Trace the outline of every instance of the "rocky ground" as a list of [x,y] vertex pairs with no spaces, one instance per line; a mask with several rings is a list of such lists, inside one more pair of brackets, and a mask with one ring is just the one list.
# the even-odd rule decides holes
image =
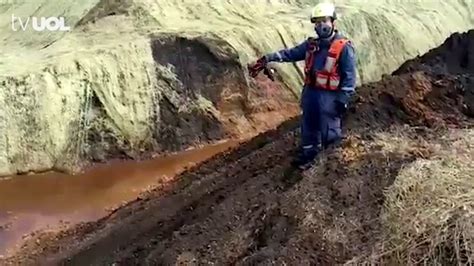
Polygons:
[[[379,217],[384,201],[384,190],[393,183],[402,167],[419,158],[431,158],[433,144],[449,146],[440,139],[449,129],[472,128],[474,121],[474,31],[462,34],[454,34],[444,44],[421,57],[407,62],[390,76],[385,76],[381,81],[361,86],[345,120],[346,137],[340,147],[331,148],[320,155],[314,167],[303,173],[288,172],[291,156],[298,142],[297,119],[287,121],[276,129],[263,133],[237,148],[227,151],[184,173],[172,185],[155,189],[120,208],[98,221],[80,225],[57,234],[39,234],[26,244],[17,255],[2,262],[16,264],[61,263],[85,265],[111,264],[127,265],[148,263],[164,265],[179,263],[192,264],[220,264],[247,265],[276,263],[281,265],[334,264],[343,263],[361,254],[370,253],[380,239],[382,227]],[[380,134],[390,137],[381,143]]]

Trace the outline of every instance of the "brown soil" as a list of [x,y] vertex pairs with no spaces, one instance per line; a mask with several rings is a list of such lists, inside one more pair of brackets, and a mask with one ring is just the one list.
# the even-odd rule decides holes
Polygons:
[[[19,254],[3,262],[11,263],[112,264],[127,265],[148,263],[164,265],[173,264],[223,264],[248,265],[277,263],[294,265],[343,263],[355,256],[370,250],[377,240],[380,226],[377,218],[383,202],[383,190],[392,183],[401,167],[417,158],[430,156],[430,150],[424,146],[425,141],[436,141],[446,127],[471,127],[473,122],[465,108],[474,106],[474,102],[469,95],[473,92],[472,83],[465,83],[473,78],[469,68],[455,68],[456,72],[431,71],[439,66],[438,61],[423,59],[413,63],[418,71],[399,71],[381,81],[358,88],[358,94],[345,121],[347,135],[340,147],[327,150],[320,157],[316,167],[301,174],[288,171],[289,162],[297,141],[297,119],[289,120],[276,129],[263,133],[237,148],[213,158],[181,175],[175,183],[152,191],[96,222],[80,225],[58,234],[41,234],[25,245]],[[405,132],[415,143],[409,150],[387,151],[373,142],[375,132],[389,132],[393,127],[408,125],[412,127]],[[458,44],[473,46],[474,36],[473,31],[452,37]],[[467,47],[443,45],[431,54],[445,54],[450,56]],[[466,52],[468,59],[444,60],[449,65],[472,60],[472,52]]]

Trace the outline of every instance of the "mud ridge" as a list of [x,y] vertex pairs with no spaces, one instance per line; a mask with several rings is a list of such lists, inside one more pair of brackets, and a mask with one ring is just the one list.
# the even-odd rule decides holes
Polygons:
[[439,47],[431,49],[431,50],[423,55],[405,62],[396,70],[391,74],[396,75],[418,71],[425,71],[440,74],[444,74],[448,73],[453,74],[474,74],[474,30],[470,30],[462,33],[454,33],[448,38]]

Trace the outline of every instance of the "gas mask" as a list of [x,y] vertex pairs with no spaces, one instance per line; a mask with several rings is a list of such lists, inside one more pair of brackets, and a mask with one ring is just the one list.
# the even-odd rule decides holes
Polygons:
[[323,39],[328,38],[332,35],[333,31],[333,27],[325,23],[320,23],[315,26],[315,30],[318,36]]

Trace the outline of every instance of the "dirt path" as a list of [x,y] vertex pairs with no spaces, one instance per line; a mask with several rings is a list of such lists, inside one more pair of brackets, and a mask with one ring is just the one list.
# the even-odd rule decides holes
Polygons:
[[[346,120],[347,127],[351,129],[340,147],[328,150],[320,156],[315,167],[301,175],[287,173],[291,153],[295,147],[297,120],[287,121],[277,129],[261,134],[247,143],[225,154],[216,156],[203,164],[182,174],[176,183],[169,187],[159,188],[119,209],[97,222],[81,225],[59,234],[44,234],[26,244],[18,255],[9,259],[6,263],[99,265],[116,263],[120,265],[149,264],[165,265],[178,263],[250,265],[271,263],[297,265],[342,263],[371,249],[377,241],[380,228],[378,217],[383,201],[383,190],[393,182],[401,167],[417,158],[430,156],[430,151],[423,143],[436,141],[447,128],[471,127],[474,123],[468,111],[474,104],[469,95],[474,89],[466,80],[471,80],[473,74],[468,70],[460,74],[411,72],[385,78],[380,82],[362,86]],[[385,149],[375,141],[377,133],[391,134],[400,128],[404,130],[403,134],[413,142],[402,149]]]

